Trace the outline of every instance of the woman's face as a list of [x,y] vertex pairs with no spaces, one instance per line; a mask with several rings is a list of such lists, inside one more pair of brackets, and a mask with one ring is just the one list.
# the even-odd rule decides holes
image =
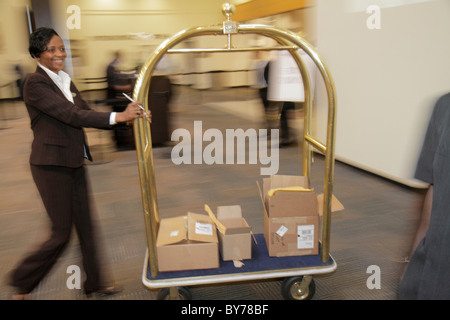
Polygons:
[[62,40],[58,35],[54,35],[50,40],[47,45],[47,49],[43,52],[37,60],[45,67],[56,73],[63,69],[65,59],[67,55],[64,44]]

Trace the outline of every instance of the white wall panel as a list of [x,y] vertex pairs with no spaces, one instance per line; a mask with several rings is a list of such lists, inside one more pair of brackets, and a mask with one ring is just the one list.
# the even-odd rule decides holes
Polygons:
[[[338,103],[336,145],[336,155],[337,159],[396,181],[412,186],[423,187],[422,183],[413,178],[414,172],[432,107],[439,96],[450,91],[450,42],[448,38],[450,27],[450,0],[395,1],[396,5],[385,5],[386,1],[319,0],[317,10],[317,49],[328,65],[336,85]],[[322,84],[318,84],[320,88],[314,115],[314,130],[324,141],[326,105]],[[364,11],[363,2],[366,9],[371,5],[375,5],[379,15],[374,17],[375,10]],[[376,25],[374,18],[379,18],[378,28],[370,28]]]

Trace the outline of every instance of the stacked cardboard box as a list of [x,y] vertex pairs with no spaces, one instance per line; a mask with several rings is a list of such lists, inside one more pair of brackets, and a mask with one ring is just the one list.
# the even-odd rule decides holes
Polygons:
[[[224,261],[252,259],[252,237],[251,228],[243,217],[240,205],[217,207],[217,218],[206,204],[205,209],[208,215],[192,213],[180,217],[161,219],[156,244],[159,271],[174,271],[219,268],[219,251]],[[317,194],[311,189],[307,188],[307,178],[299,176],[275,175],[263,180],[263,187],[260,191],[264,209],[264,234],[269,256],[274,257],[310,255],[318,254],[319,248],[319,218],[321,211]],[[342,210],[344,206],[333,196],[332,211]]]
[[319,219],[318,202],[316,193],[311,189],[307,189],[307,181],[306,177],[298,176],[291,176],[275,175],[263,180],[263,190],[261,196],[264,208],[264,216],[265,238],[269,254],[271,257],[310,255],[318,254],[319,240],[318,242]]
[[215,225],[207,215],[192,213],[188,213],[187,216],[163,219],[161,220],[156,245],[157,249],[158,267],[159,271],[174,271],[217,268],[219,267],[218,240]]
[[251,259],[251,243],[252,239],[251,234],[251,229],[246,220],[242,216],[241,206],[237,205],[231,206],[219,206],[217,209],[217,219],[223,227],[223,231],[219,229],[218,236],[219,234],[219,250],[223,260],[228,261],[232,260],[236,261],[248,259]]

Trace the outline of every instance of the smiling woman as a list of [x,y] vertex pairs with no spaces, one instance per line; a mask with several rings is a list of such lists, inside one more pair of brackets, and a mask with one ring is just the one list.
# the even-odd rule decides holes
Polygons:
[[117,123],[131,121],[145,116],[150,120],[150,113],[144,113],[138,106],[139,102],[131,102],[123,112],[99,112],[91,109],[78,90],[68,74],[63,71],[66,54],[63,41],[53,29],[40,28],[31,34],[29,52],[38,63],[35,73],[29,74],[23,82],[23,97],[29,116],[34,137],[31,148],[30,163],[32,176],[39,192],[51,223],[51,232],[47,240],[38,249],[28,256],[12,271],[10,282],[16,292],[15,299],[24,299],[40,282],[52,267],[65,248],[70,239],[72,227],[74,225],[79,238],[86,278],[83,291],[88,295],[94,293],[105,295],[117,294],[122,288],[108,285],[102,274],[97,255],[95,236],[95,227],[91,218],[90,198],[88,187],[88,178],[83,165],[85,159],[92,160],[83,127],[108,129]]
[[56,32],[52,29],[43,29],[41,37],[43,39],[35,39],[37,40],[30,43],[29,51],[32,57],[33,57],[41,64],[45,67],[56,73],[60,72],[64,67],[64,62],[67,56],[64,44],[62,40]]

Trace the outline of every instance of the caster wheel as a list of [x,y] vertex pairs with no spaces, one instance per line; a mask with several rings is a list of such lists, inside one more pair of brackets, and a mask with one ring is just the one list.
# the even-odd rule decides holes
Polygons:
[[[178,291],[177,300],[190,300],[192,299],[192,295],[188,287],[178,287],[177,290]],[[158,300],[170,300],[170,288],[164,288],[159,290],[157,297]]]
[[285,300],[311,300],[315,293],[315,285],[314,281],[311,276],[299,276],[297,277],[287,278],[283,281],[282,288],[282,294]]

